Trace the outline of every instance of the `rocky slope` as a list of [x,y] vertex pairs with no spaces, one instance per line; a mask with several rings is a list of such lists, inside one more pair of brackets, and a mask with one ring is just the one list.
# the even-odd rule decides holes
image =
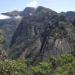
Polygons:
[[[34,8],[30,8],[30,7],[25,8],[23,11],[11,11],[11,12],[2,13],[2,15],[9,16],[10,18],[7,19],[0,19],[0,28],[2,30],[2,32],[5,38],[5,43],[4,46],[6,49],[9,49],[10,41],[11,41],[12,36],[19,24],[21,20],[24,16],[27,16],[30,13],[30,15],[33,15],[31,14],[32,12],[34,12],[35,9]],[[30,13],[31,12],[31,13]]]
[[73,11],[67,11],[69,12],[64,12],[64,15],[71,21],[75,20],[75,12]]
[[50,57],[48,56],[55,56],[64,54],[69,53],[74,53],[75,37],[75,28],[72,24],[72,23],[69,22],[63,14],[59,14],[56,12],[50,9],[46,8],[39,6],[41,7],[39,7],[33,12],[28,13],[26,17],[25,15],[24,17],[16,30],[12,38],[11,45],[10,44],[11,49],[9,56],[12,58],[19,58],[17,57],[23,58],[27,58],[33,60],[33,61],[46,60]]
[[10,44],[11,39],[13,34],[21,20],[19,17],[19,19],[13,18],[9,18],[11,19],[6,19],[0,20],[0,28],[2,31],[3,35],[5,38],[4,37],[5,41],[4,48],[8,49]]

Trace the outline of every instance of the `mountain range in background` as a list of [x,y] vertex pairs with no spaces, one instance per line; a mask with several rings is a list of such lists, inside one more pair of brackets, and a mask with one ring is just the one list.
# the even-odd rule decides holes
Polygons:
[[69,53],[74,54],[75,50],[75,12],[71,11],[58,13],[48,8],[47,8],[40,6],[39,7],[35,9],[36,8],[28,7],[26,8],[22,11],[15,11],[4,13],[1,14],[9,17],[11,18],[5,19],[0,19],[0,29],[2,32],[4,36],[5,40],[4,47],[8,53],[10,58],[16,59],[17,58],[23,58],[34,60],[32,61],[46,60],[50,57],[48,56],[55,56],[64,54]]

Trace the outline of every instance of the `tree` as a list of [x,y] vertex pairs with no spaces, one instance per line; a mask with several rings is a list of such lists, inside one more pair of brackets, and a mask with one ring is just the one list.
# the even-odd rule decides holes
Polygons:
[[7,55],[4,49],[3,50],[4,38],[1,31],[0,32],[0,60],[3,60],[7,58]]
[[28,73],[26,72],[28,72],[26,63],[24,62],[26,61],[18,60],[3,60],[5,61],[1,61],[0,64],[0,75],[28,75]]
[[32,67],[32,72],[33,70],[34,75],[50,75],[51,73],[51,65],[50,64],[46,62],[43,62],[34,67]]

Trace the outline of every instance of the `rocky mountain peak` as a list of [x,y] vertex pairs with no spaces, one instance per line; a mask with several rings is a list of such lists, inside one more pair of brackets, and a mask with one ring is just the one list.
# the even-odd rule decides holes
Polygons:
[[[74,47],[71,43],[70,41],[72,41],[75,39],[70,36],[74,34],[73,31],[74,31],[73,26],[69,21],[68,23],[68,21],[64,15],[59,14],[56,12],[50,9],[46,8],[40,6],[41,7],[38,7],[35,11],[33,8],[34,12],[33,12],[31,8],[27,8],[26,10],[28,11],[26,13],[32,11],[34,14],[31,16],[24,16],[24,17],[19,25],[12,38],[11,46],[12,50],[10,52],[10,57],[15,58],[19,57],[24,58],[26,58],[34,60],[34,61],[38,59],[39,61],[39,59],[42,60],[42,59],[44,60],[48,59],[48,57],[53,55],[54,56],[61,55],[65,53],[70,53],[74,51]],[[14,53],[14,57],[13,55]]]
[[[2,29],[4,33],[3,32],[5,39],[6,40],[7,40],[5,44],[5,47],[9,48],[11,50],[7,52],[9,52],[9,56],[12,58],[25,58],[23,59],[27,58],[30,59],[34,61],[41,60],[47,60],[49,56],[58,56],[64,54],[70,53],[74,53],[75,47],[75,26],[74,28],[75,24],[75,20],[74,19],[73,24],[70,20],[66,14],[66,13],[62,12],[64,13],[58,13],[48,8],[47,8],[40,6],[35,9],[36,8],[28,7],[23,10],[25,11],[19,11],[21,12],[16,11],[5,13],[5,14],[13,17],[14,18],[4,20],[0,20],[0,29]],[[9,46],[10,44],[10,48]],[[16,16],[18,17],[15,17]]]
[[35,8],[30,7],[26,7],[22,13],[21,14],[21,15],[26,16],[34,14],[35,10]]

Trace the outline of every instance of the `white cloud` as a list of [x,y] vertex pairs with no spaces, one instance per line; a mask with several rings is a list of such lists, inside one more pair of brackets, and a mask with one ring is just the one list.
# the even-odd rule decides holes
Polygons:
[[18,15],[18,16],[13,17],[16,19],[21,19],[22,17]]
[[27,7],[35,7],[35,9],[38,5],[38,4],[37,0],[31,0],[30,3],[27,4]]
[[0,19],[7,19],[11,18],[11,17],[0,14]]

